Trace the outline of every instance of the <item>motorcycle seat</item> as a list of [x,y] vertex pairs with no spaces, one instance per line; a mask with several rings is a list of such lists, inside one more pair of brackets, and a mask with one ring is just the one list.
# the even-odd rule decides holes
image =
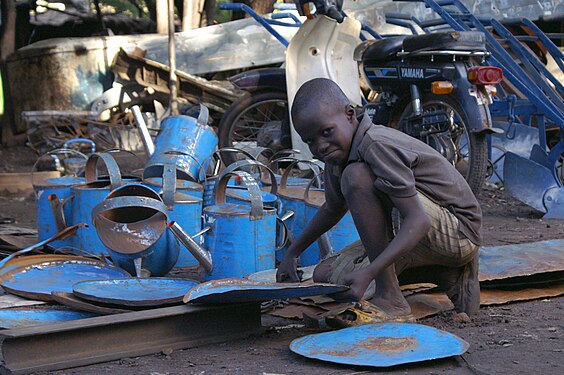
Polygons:
[[394,37],[390,37],[378,40],[367,40],[360,43],[354,50],[354,61],[385,61],[391,58],[395,58],[397,53],[402,50],[402,44],[406,36],[396,36]]
[[406,37],[403,41],[403,48],[404,52],[437,51],[443,51],[447,50],[452,51],[486,52],[485,37],[483,33],[478,31],[446,31],[427,34],[410,36]]

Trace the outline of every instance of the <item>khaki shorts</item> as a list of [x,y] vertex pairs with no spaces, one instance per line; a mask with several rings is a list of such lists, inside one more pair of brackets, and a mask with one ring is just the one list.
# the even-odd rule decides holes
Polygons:
[[[455,215],[445,208],[433,202],[420,192],[418,196],[425,211],[431,220],[431,228],[425,236],[412,251],[398,260],[395,264],[396,271],[398,275],[403,271],[410,268],[433,265],[452,267],[460,267],[471,261],[477,254],[479,247],[463,235],[459,230],[459,222]],[[341,284],[344,277],[349,273],[367,266],[369,261],[361,241],[357,241],[324,261],[330,261],[329,282],[337,284]],[[401,225],[401,219],[398,212],[395,208],[392,212],[392,221],[395,234]],[[367,294],[374,291],[373,282],[364,297],[368,299]]]

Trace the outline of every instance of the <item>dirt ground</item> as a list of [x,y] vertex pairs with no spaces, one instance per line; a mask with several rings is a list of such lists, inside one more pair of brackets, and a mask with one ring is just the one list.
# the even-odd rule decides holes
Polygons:
[[[264,332],[247,338],[172,352],[118,360],[106,363],[54,372],[56,374],[185,374],[350,374],[381,373],[414,374],[564,374],[564,343],[562,339],[564,298],[560,297],[491,307],[483,307],[470,323],[458,323],[453,320],[451,311],[418,322],[459,335],[470,344],[470,348],[463,356],[389,368],[379,369],[333,364],[306,358],[293,353],[288,348],[292,340],[320,330],[304,327],[302,320],[292,320],[263,315]],[[564,220],[543,221],[538,213],[508,196],[502,190],[492,187],[487,187],[480,198],[484,214],[483,239],[486,246],[511,244],[564,238]],[[0,196],[0,218],[14,218],[17,226],[34,227],[36,222],[33,195],[13,197]],[[35,156],[24,148],[11,149],[0,149],[0,172],[24,171]]]

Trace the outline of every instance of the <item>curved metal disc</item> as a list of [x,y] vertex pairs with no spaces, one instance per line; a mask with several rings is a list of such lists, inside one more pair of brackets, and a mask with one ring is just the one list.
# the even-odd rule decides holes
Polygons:
[[463,354],[469,347],[468,343],[455,335],[425,325],[406,323],[385,323],[364,325],[333,331],[310,335],[292,341],[290,348],[293,352],[308,357],[336,363],[364,366],[384,367],[448,357]]
[[117,278],[130,276],[125,270],[99,261],[94,261],[67,260],[63,261],[57,261],[45,262],[17,268],[3,275],[0,284],[4,289],[10,293],[33,299],[52,301],[51,291],[55,291],[72,292],[72,286],[78,282],[88,280],[97,280]]
[[46,262],[56,261],[71,260],[90,261],[93,259],[87,257],[71,255],[61,254],[42,254],[38,255],[29,255],[17,257],[11,259],[5,264],[0,269],[0,282],[4,275],[17,268],[26,266],[30,266],[36,264],[40,264]]
[[78,283],[73,286],[73,293],[82,298],[93,301],[112,304],[128,306],[157,306],[176,303],[180,303],[184,295],[188,291],[199,284],[197,281],[186,279],[164,278],[126,278],[122,279],[116,279],[92,281],[86,281]]
[[215,280],[200,284],[189,291],[184,297],[183,301],[186,303],[190,302],[195,303],[229,303],[238,302],[267,301],[273,299],[282,299],[296,297],[301,297],[337,293],[347,290],[348,286],[320,283],[303,284],[299,283],[263,283],[251,280],[232,278]]
[[68,321],[88,318],[98,316],[95,314],[75,311],[61,310],[57,310],[45,308],[39,309],[4,309],[0,310],[0,328],[5,329],[17,328]]
[[131,312],[132,310],[121,309],[117,308],[96,305],[91,303],[76,296],[72,293],[64,292],[53,291],[51,294],[54,301],[66,306],[73,308],[80,311],[85,311],[93,313],[105,315]]
[[[259,282],[276,283],[276,275],[277,269],[270,269],[253,273],[246,276],[243,278],[250,280]],[[313,265],[305,267],[298,267],[298,272],[303,272],[301,277],[301,281],[305,281],[313,278],[313,271],[317,265]]]

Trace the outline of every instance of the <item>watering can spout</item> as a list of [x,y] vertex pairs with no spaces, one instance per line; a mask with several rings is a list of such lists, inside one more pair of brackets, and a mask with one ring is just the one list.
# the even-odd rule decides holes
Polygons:
[[67,226],[65,217],[64,212],[64,206],[65,202],[58,198],[57,194],[50,194],[48,197],[49,202],[54,220],[56,226],[57,232],[63,231]]
[[172,221],[167,225],[168,227],[179,241],[187,248],[198,261],[207,272],[211,272],[213,268],[213,265],[211,253],[200,246],[186,233],[178,223]]

